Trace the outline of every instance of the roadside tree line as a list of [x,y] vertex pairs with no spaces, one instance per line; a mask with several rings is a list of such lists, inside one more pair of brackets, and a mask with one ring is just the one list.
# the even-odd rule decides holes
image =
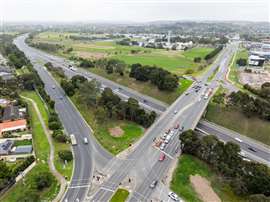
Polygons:
[[219,46],[209,53],[204,57],[205,60],[209,60],[216,56],[223,48],[223,46],[221,45]]
[[204,161],[209,164],[216,173],[222,177],[222,180],[229,183],[233,190],[237,195],[246,196],[252,201],[265,201],[270,200],[270,171],[268,167],[263,164],[250,161],[243,160],[239,153],[241,152],[240,146],[232,142],[225,143],[220,141],[216,137],[212,135],[204,136],[201,139],[194,131],[190,130],[182,133],[179,138],[181,141],[181,147],[183,152],[189,154],[193,155]]
[[244,92],[240,91],[236,92],[232,92],[229,96],[229,101],[231,105],[239,107],[246,116],[249,117],[257,116],[261,118],[269,121],[270,119],[270,102],[265,99],[263,99],[259,97],[255,97],[248,94]]
[[149,127],[154,121],[156,117],[156,113],[153,111],[149,113],[140,107],[138,102],[136,99],[130,98],[126,101],[121,100],[119,96],[113,93],[113,91],[109,88],[105,88],[102,93],[100,90],[100,84],[95,80],[88,81],[84,76],[77,75],[68,80],[62,80],[61,85],[64,90],[68,96],[76,95],[81,102],[87,106],[95,109],[95,114],[98,121],[103,122],[109,118],[118,119],[128,120],[133,121],[145,127]]

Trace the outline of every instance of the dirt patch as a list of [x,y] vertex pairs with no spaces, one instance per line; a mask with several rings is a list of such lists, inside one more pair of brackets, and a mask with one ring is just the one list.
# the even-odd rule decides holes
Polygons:
[[104,53],[98,53],[90,52],[79,51],[75,53],[77,54],[76,55],[79,57],[86,58],[96,59],[100,59],[106,57],[106,54]]
[[221,202],[220,198],[218,196],[213,190],[210,183],[207,179],[204,178],[199,175],[194,175],[196,176],[190,176],[190,181],[196,192],[199,196],[202,201],[207,202]]
[[240,75],[239,79],[240,81],[243,85],[247,83],[251,86],[256,88],[260,88],[263,83],[268,82],[270,81],[270,72],[265,70],[266,71],[260,71],[251,73],[247,73],[243,71],[239,73],[241,74]]
[[118,127],[110,128],[109,129],[110,135],[114,137],[121,137],[124,133],[124,132],[121,127],[117,126]]

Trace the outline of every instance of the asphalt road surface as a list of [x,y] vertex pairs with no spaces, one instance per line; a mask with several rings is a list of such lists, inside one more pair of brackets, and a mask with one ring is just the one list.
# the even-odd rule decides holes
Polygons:
[[[99,145],[93,135],[91,130],[79,113],[65,94],[61,87],[59,87],[57,83],[40,62],[39,58],[37,58],[30,52],[24,51],[28,49],[26,48],[24,42],[25,36],[20,36],[14,40],[14,44],[21,50],[25,52],[26,55],[31,61],[45,85],[45,89],[48,94],[55,102],[55,108],[64,127],[68,135],[69,134],[74,134],[76,138],[78,144],[73,147],[75,165],[71,182],[69,183],[69,187],[64,197],[64,201],[72,202],[75,201],[83,201],[88,190],[91,184],[92,175],[94,168],[97,164],[102,167],[113,157]],[[83,138],[85,137],[89,140],[89,144],[83,144]]]

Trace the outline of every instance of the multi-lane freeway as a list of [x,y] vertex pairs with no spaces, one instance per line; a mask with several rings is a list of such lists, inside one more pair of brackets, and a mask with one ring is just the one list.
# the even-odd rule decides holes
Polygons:
[[[237,44],[231,44],[222,51],[217,59],[206,73],[191,87],[169,107],[165,104],[152,98],[139,93],[96,75],[81,69],[73,71],[69,68],[69,63],[63,59],[43,52],[28,46],[24,41],[27,35],[25,35],[17,38],[14,42],[24,52],[34,65],[45,84],[46,91],[56,102],[56,109],[68,133],[74,133],[79,140],[88,137],[91,144],[85,146],[80,140],[78,146],[74,147],[75,163],[74,174],[68,190],[64,198],[67,201],[82,201],[85,197],[87,190],[89,190],[94,168],[98,167],[106,176],[103,183],[94,191],[88,192],[87,197],[89,201],[108,201],[114,192],[125,179],[129,178],[136,181],[136,185],[131,194],[130,201],[142,201],[149,200],[155,190],[149,187],[152,181],[157,180],[160,193],[160,199],[167,199],[168,188],[164,188],[162,181],[166,172],[169,168],[173,160],[179,153],[179,145],[178,136],[181,131],[175,130],[171,139],[163,151],[158,147],[154,146],[155,142],[169,128],[173,128],[176,124],[180,124],[180,128],[189,129],[194,129],[205,109],[211,96],[204,97],[210,88],[213,93],[218,88],[220,80],[224,80],[231,57],[237,49]],[[155,123],[149,128],[144,136],[136,145],[126,158],[120,161],[114,158],[99,146],[92,134],[91,130],[64,93],[60,86],[52,90],[51,85],[58,85],[42,65],[47,62],[52,62],[53,64],[63,68],[67,76],[71,77],[77,74],[82,75],[89,79],[96,79],[101,82],[103,86],[111,87],[118,95],[124,99],[131,97],[136,98],[144,108],[156,111],[161,114]],[[199,124],[196,128],[208,130],[212,132],[224,141],[234,140],[232,134],[227,132],[220,132],[213,131],[214,126],[208,126],[208,128]],[[264,149],[262,152],[256,152],[251,158],[256,160],[261,159],[267,159]],[[162,151],[166,156],[163,162],[159,162],[158,157]],[[248,150],[247,146],[244,141],[238,143],[243,150]],[[219,70],[211,81],[208,80],[215,72],[218,67]],[[256,149],[259,146],[250,142],[249,145]],[[111,167],[110,172],[106,172],[108,167]],[[200,88],[193,88],[198,85]]]

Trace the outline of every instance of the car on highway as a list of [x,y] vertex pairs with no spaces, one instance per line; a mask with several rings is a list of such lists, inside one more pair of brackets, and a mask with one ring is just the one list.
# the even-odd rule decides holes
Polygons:
[[175,109],[174,114],[177,114],[179,112],[176,110]]
[[163,161],[165,158],[166,157],[164,153],[161,153],[159,157],[159,161]]
[[186,92],[185,95],[189,95],[189,92]]
[[59,99],[62,100],[63,100],[63,96],[60,96]]
[[158,182],[157,180],[154,180],[150,185],[149,187],[153,189],[154,188],[155,188]]
[[241,139],[236,137],[235,139],[234,137],[235,140],[241,143],[243,142]]
[[85,136],[83,140],[84,144],[88,144],[88,140]]
[[166,138],[164,142],[166,144],[168,144],[171,138],[171,137],[170,133]]
[[54,86],[53,84],[52,89],[55,89],[55,85]]
[[254,148],[250,147],[248,147],[249,150],[253,152],[257,152]]
[[177,195],[173,192],[169,192],[168,196],[173,200],[175,201],[179,201],[179,199]]
[[165,149],[166,145],[164,142],[160,145],[160,150],[164,151],[163,150]]

